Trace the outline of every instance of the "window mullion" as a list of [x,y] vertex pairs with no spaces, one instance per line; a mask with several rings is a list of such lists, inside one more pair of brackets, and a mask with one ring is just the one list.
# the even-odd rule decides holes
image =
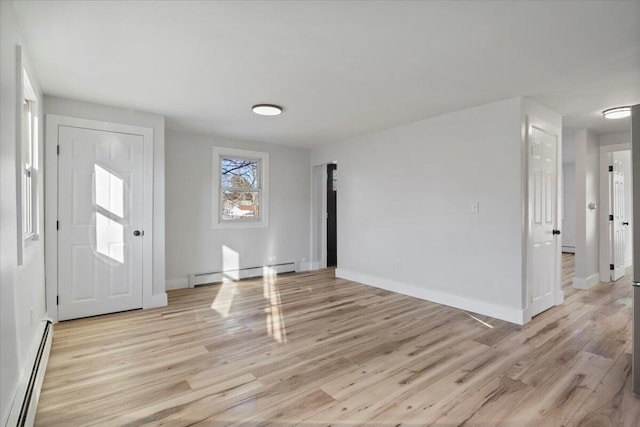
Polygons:
[[261,190],[260,188],[256,188],[250,187],[251,188],[239,187],[220,187],[222,191],[237,192],[260,192]]

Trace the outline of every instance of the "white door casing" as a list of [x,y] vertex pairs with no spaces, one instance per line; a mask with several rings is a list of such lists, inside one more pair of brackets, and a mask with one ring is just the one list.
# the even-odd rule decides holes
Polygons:
[[625,257],[626,235],[624,225],[624,202],[625,195],[624,192],[624,167],[621,161],[612,157],[612,165],[609,169],[610,185],[610,192],[609,209],[610,215],[609,219],[610,241],[610,265],[614,267],[610,270],[610,281],[615,281],[623,277],[625,273]]
[[[48,314],[54,321],[137,308],[155,307],[152,282],[153,266],[153,130],[149,128],[47,114],[46,191],[45,233],[46,237],[46,290]],[[82,283],[82,277],[92,277],[91,285]],[[145,235],[138,237],[133,236],[133,230],[143,231]],[[57,144],[61,155],[55,154]]]
[[528,276],[529,313],[532,317],[550,308],[556,304],[556,293],[559,285],[558,280],[559,234],[554,234],[558,223],[558,136],[534,126],[529,126],[527,141],[528,157],[528,214],[530,234]]

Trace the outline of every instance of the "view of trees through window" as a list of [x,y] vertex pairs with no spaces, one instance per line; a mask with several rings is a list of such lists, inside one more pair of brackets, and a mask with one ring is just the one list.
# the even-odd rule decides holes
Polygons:
[[221,158],[221,176],[222,220],[244,220],[259,219],[260,194],[261,190],[259,168],[259,160],[230,158]]

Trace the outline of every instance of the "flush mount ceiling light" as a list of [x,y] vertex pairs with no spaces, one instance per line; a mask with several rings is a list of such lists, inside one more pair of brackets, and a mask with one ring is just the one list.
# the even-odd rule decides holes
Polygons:
[[284,109],[278,105],[270,104],[257,104],[252,107],[252,111],[258,115],[271,116],[280,115]]
[[629,117],[631,114],[631,108],[628,106],[623,106],[621,107],[617,107],[608,109],[602,112],[605,119],[619,119]]

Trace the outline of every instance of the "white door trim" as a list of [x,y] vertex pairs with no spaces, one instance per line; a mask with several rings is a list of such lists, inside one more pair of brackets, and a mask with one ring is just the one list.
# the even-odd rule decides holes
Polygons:
[[599,270],[600,281],[605,283],[610,282],[609,257],[610,249],[608,216],[609,196],[610,198],[608,167],[610,163],[610,157],[613,152],[631,150],[631,142],[618,144],[600,146],[599,167],[600,170],[599,175],[599,203],[600,207],[599,212]]
[[[525,143],[523,148],[524,152],[522,163],[523,169],[523,208],[525,239],[525,250],[523,255],[524,267],[524,279],[526,284],[524,296],[525,300],[523,318],[523,324],[527,323],[532,319],[531,304],[531,291],[530,287],[532,271],[535,267],[533,261],[533,227],[531,221],[529,193],[529,178],[530,156],[529,139],[533,127],[543,132],[556,136],[557,140],[556,149],[556,206],[555,217],[556,227],[560,228],[561,208],[562,182],[561,178],[562,152],[562,134],[560,129],[551,129],[544,125],[539,124],[528,115],[524,119],[525,134],[523,139]],[[555,241],[556,249],[558,256],[556,263],[556,285],[553,289],[555,305],[561,305],[564,301],[564,293],[562,289],[561,267],[562,239],[558,237]]]
[[46,119],[45,164],[45,261],[46,303],[48,315],[54,322],[58,321],[57,301],[58,283],[58,258],[57,254],[58,240],[56,223],[58,210],[58,158],[57,151],[59,126],[66,126],[139,135],[143,137],[144,157],[144,164],[143,228],[145,235],[143,242],[143,308],[150,308],[154,306],[152,297],[153,267],[153,129],[144,127],[47,114]]

